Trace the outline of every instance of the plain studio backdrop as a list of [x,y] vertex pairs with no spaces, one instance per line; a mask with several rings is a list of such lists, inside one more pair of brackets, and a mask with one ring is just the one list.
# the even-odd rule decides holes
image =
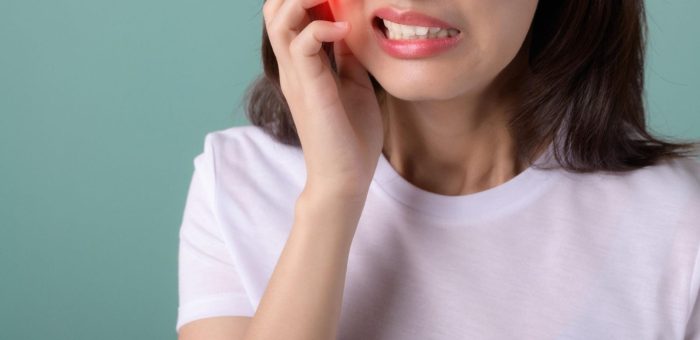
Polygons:
[[[5,339],[174,339],[177,308],[177,258],[178,232],[195,155],[202,150],[204,133],[237,125],[248,125],[239,102],[247,85],[260,70],[259,49],[262,22],[261,1],[218,1],[204,2],[173,0],[127,1],[87,0],[1,0],[0,5],[0,331]],[[700,27],[697,23],[700,2],[693,0],[648,0],[647,9],[650,36],[646,77],[650,126],[658,135],[685,138],[700,138]]]

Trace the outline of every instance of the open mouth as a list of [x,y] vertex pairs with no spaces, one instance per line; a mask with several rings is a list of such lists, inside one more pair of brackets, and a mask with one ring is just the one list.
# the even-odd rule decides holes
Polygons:
[[377,29],[382,32],[386,39],[397,40],[415,40],[422,39],[422,40],[450,38],[458,35],[462,32],[454,28],[436,27],[405,25],[397,23],[378,17],[374,17],[371,24]]

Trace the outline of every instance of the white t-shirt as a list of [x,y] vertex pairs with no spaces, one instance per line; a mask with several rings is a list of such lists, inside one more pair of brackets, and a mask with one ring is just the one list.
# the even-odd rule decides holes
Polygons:
[[[700,340],[700,251],[700,162],[689,157],[625,173],[572,174],[561,169],[547,171],[531,167],[496,188],[461,196],[446,196],[423,190],[404,179],[381,155],[350,251],[338,336],[339,340],[518,339],[559,339]],[[189,321],[214,316],[253,316],[293,224],[295,203],[305,183],[306,173],[302,150],[277,142],[256,126],[239,126],[209,133],[204,140],[204,151],[194,159],[194,169],[180,231],[179,256],[179,303],[176,330]],[[539,164],[554,164],[550,149],[538,159]]]

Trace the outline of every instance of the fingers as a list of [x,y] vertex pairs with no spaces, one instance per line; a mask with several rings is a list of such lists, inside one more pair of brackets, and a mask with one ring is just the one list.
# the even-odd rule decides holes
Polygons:
[[315,78],[324,71],[327,66],[324,63],[324,59],[319,58],[319,53],[326,53],[321,51],[323,42],[333,42],[341,39],[345,36],[349,29],[349,24],[346,22],[334,22],[319,20],[315,20],[308,25],[291,43],[289,49],[291,57],[295,65],[305,77]]
[[305,19],[308,20],[308,10],[313,7],[325,2],[329,0],[284,0],[284,1],[273,18],[273,23],[276,18],[282,19],[280,21],[281,29],[289,30],[297,33],[303,26]]
[[[263,9],[266,22],[266,29],[280,69],[280,80],[283,90],[301,87],[318,94],[331,91],[336,88],[337,77],[332,74],[328,58],[322,48],[324,42],[334,42],[344,39],[350,28],[348,22],[335,22],[323,20],[311,20],[309,10],[329,0],[267,0]],[[357,65],[354,67],[347,67],[358,80],[361,70],[356,67],[358,64],[351,55],[346,57],[344,66]]]
[[290,51],[294,55],[300,57],[309,57],[318,54],[322,46],[322,42],[331,42],[337,40],[345,34],[349,26],[347,22],[334,22],[318,20],[315,20],[308,25],[290,44]]
[[299,34],[299,30],[306,26],[310,19],[307,10],[315,6],[329,0],[267,0],[263,7],[263,13],[265,17],[266,30],[271,44],[279,63],[284,64],[289,57],[288,52],[288,47],[293,39]]
[[265,23],[266,27],[268,27],[271,20],[283,2],[285,0],[265,0],[264,4],[263,5],[263,16]]
[[268,31],[276,34],[293,33],[297,33],[304,25],[308,18],[307,10],[329,0],[267,0],[263,7],[263,12]]

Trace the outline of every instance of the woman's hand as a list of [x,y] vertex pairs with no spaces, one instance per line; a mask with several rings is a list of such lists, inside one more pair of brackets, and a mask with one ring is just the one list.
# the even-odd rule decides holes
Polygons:
[[[302,146],[307,172],[306,190],[329,192],[347,197],[365,198],[382,148],[384,135],[380,109],[367,72],[354,56],[343,40],[351,29],[348,22],[343,26],[337,26],[334,22],[322,20],[311,20],[308,10],[328,0],[267,0],[262,8],[267,32],[278,63],[281,88],[289,106]],[[322,49],[322,42],[333,42],[335,58],[338,74],[333,73],[328,57]]]

